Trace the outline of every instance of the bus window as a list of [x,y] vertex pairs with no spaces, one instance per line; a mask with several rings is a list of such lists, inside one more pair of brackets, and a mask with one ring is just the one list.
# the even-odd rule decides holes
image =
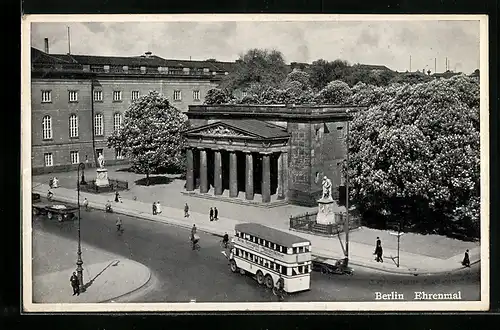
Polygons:
[[297,254],[298,253],[298,249],[296,248],[297,247],[293,248],[293,254]]
[[299,266],[298,269],[298,273],[300,274],[304,274],[305,270],[305,268],[304,270],[305,266]]
[[310,252],[310,246],[306,246],[305,248],[304,246],[304,249],[306,253],[309,252]]
[[283,266],[281,266],[281,274],[286,275],[287,275],[287,267]]
[[298,275],[298,271],[297,267],[292,267],[292,276],[294,276]]

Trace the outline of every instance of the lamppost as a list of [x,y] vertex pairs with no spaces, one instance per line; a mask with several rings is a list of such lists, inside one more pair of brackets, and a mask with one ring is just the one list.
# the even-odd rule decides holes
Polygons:
[[349,167],[349,120],[350,122],[349,113],[349,108],[346,111],[347,116],[346,135],[346,218],[344,223],[345,241],[346,239],[345,250],[345,266],[348,266],[349,254],[349,197],[349,171],[348,173]]
[[81,162],[78,166],[77,175],[77,193],[78,215],[78,238],[77,263],[76,261],[77,269],[77,276],[79,280],[80,286],[80,291],[84,291],[83,278],[83,261],[81,257],[82,252],[81,249],[81,221],[80,198],[80,168],[82,171],[82,181],[84,181],[84,176],[83,172],[85,168],[85,164]]

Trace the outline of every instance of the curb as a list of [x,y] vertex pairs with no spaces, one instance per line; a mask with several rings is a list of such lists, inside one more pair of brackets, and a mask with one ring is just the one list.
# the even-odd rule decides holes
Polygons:
[[152,274],[150,268],[142,264],[135,261],[129,259],[128,261],[134,263],[139,264],[144,267],[148,270],[148,275],[147,280],[142,283],[144,284],[142,284],[136,288],[130,291],[114,297],[99,301],[96,303],[109,303],[113,300],[121,298],[128,295],[136,292],[145,287],[150,281],[152,277]]
[[[415,271],[389,270],[377,268],[372,266],[349,261],[350,264],[360,267],[397,275],[412,275],[416,276],[423,275],[437,275],[446,274],[465,269],[465,267],[455,269],[440,271],[427,271],[423,270],[419,272]],[[113,208],[113,213],[137,217],[144,220],[166,224],[190,230],[190,226],[183,223],[179,223],[177,219],[173,218],[169,218],[170,221],[163,221],[160,219],[153,219],[145,216],[144,212],[140,212],[127,210],[122,210]],[[212,229],[204,229],[200,227],[196,227],[199,231],[213,235],[221,238],[224,235]],[[54,196],[52,200],[65,201],[63,202],[75,203],[71,198],[63,196]],[[101,206],[100,204],[94,204],[91,208],[105,211],[105,206]],[[325,257],[330,258],[330,256],[326,256],[324,255],[311,253],[312,256],[319,257]],[[480,258],[472,263],[471,261],[471,266],[480,262]]]

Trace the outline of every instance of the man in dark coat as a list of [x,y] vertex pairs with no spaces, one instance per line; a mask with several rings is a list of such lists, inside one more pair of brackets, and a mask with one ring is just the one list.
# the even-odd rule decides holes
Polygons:
[[377,237],[375,253],[376,255],[376,261],[379,262],[383,262],[383,257],[382,259],[383,251],[381,244],[381,241],[379,237]]
[[218,210],[215,206],[214,211],[214,220],[218,220]]
[[75,295],[79,295],[80,293],[80,285],[79,280],[76,274],[76,272],[73,272],[72,276],[70,278],[70,282],[73,289],[73,296]]
[[213,221],[214,219],[214,212],[213,208],[210,208],[209,217],[210,217],[210,221]]
[[463,261],[462,260],[462,265],[466,267],[470,267],[469,250],[467,249],[465,253],[465,255]]

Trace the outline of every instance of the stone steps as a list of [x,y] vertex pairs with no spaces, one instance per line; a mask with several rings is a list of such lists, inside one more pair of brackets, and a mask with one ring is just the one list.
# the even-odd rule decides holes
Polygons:
[[205,194],[194,192],[181,192],[182,195],[193,197],[201,198],[210,200],[214,200],[226,202],[235,204],[252,206],[256,207],[265,208],[271,208],[283,206],[289,205],[287,200],[280,200],[272,201],[268,203],[258,202],[260,201],[243,200],[238,198],[234,198],[223,196],[216,196],[209,194]]

